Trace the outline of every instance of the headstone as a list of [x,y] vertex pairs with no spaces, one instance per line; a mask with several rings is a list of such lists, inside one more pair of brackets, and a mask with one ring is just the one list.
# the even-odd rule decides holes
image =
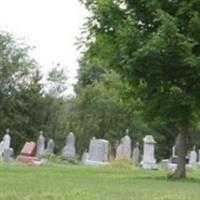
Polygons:
[[62,151],[62,156],[68,158],[73,158],[71,159],[75,158],[76,154],[75,143],[75,137],[73,132],[70,132],[66,139],[66,143]]
[[90,142],[88,157],[88,159],[83,162],[87,165],[104,165],[108,164],[109,145],[109,142],[107,140],[101,139],[92,138]]
[[176,153],[176,147],[174,145],[172,148],[172,157],[176,157],[177,156]]
[[132,159],[137,167],[138,165],[139,167],[140,161],[140,154],[139,143],[136,143],[136,145],[133,150]]
[[26,142],[23,147],[20,153],[20,155],[28,156],[32,156],[35,157],[36,155],[36,150],[37,152],[36,147],[36,143],[34,142]]
[[44,155],[45,151],[45,137],[43,135],[43,131],[40,131],[40,135],[37,140],[37,157],[40,157]]
[[54,152],[54,148],[55,144],[53,139],[49,139],[47,145],[47,153],[53,154]]
[[124,159],[130,159],[131,157],[131,140],[129,136],[130,135],[126,135],[122,140],[122,154]]
[[6,133],[3,138],[4,149],[9,149],[10,147],[11,139],[10,134],[9,136],[10,130],[8,129],[6,129]]
[[143,168],[146,169],[157,169],[157,167],[154,152],[155,154],[155,143],[156,143],[153,137],[154,136],[148,135],[146,136],[145,136],[143,140],[144,144],[143,155],[143,159],[141,163]]
[[3,158],[4,162],[8,163],[12,161],[13,159],[14,152],[12,148],[8,148],[4,150]]
[[106,162],[108,161],[108,154],[109,148],[108,143],[109,145],[108,141],[101,139],[94,139],[91,141],[91,145],[89,151],[89,155],[88,159],[90,160]]
[[198,161],[200,164],[200,150],[198,150]]
[[120,159],[118,160],[123,159],[122,148],[122,143],[121,143],[117,146],[116,151],[116,159]]
[[195,146],[191,152],[190,151],[189,158],[189,165],[193,168],[195,168],[197,164],[197,155]]
[[17,160],[23,162],[27,163],[34,160],[37,160],[36,156],[37,150],[36,143],[34,142],[26,142],[23,147],[20,153],[21,154],[17,156]]
[[88,157],[89,155],[87,151],[85,151],[82,156],[81,162],[84,164],[87,159],[88,161]]
[[122,139],[121,137],[121,141],[116,150],[116,159],[130,159],[131,157],[131,139],[128,134],[128,129],[126,130],[126,134]]
[[4,142],[2,140],[0,143],[0,159],[1,161],[4,151]]
[[168,170],[170,166],[169,167],[170,163],[170,160],[169,159],[165,159],[163,160],[162,160],[160,164],[161,164],[161,168]]
[[177,164],[178,162],[178,150],[180,142],[180,138],[181,136],[182,135],[178,134],[175,141],[175,144],[172,148],[172,155],[170,159],[171,163]]

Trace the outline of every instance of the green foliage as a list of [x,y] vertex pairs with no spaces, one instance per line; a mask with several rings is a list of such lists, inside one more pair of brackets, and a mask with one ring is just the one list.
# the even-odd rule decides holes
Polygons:
[[35,60],[31,59],[29,56],[29,50],[31,49],[8,33],[0,32],[0,119],[0,137],[2,138],[6,128],[10,128],[12,140],[12,147],[14,147],[16,154],[21,149],[25,141],[29,141],[31,140],[36,141],[36,139],[40,130],[44,131],[46,137],[58,138],[58,142],[56,145],[56,150],[60,149],[63,142],[66,122],[65,120],[66,110],[65,99],[59,96],[66,88],[64,87],[66,78],[63,71],[58,69],[53,69],[50,73],[48,79],[52,84],[49,89],[49,94],[45,90],[46,85],[42,84],[43,78],[38,69],[38,65]]
[[67,77],[64,69],[63,68],[59,69],[60,67],[59,63],[57,66],[56,66],[49,72],[47,80],[48,81],[47,85],[49,85],[49,88],[46,89],[48,89],[47,93],[52,96],[56,97],[60,96],[64,93],[67,88],[66,85]]
[[[137,98],[139,98],[140,104],[145,111],[145,115],[149,114],[149,118],[155,117],[177,123],[186,119],[191,119],[194,111],[199,105],[199,96],[198,94],[199,86],[196,82],[199,78],[199,56],[193,52],[200,45],[195,36],[195,31],[198,31],[198,25],[200,24],[198,20],[199,14],[195,7],[200,5],[195,0],[190,3],[167,2],[168,4],[159,1],[139,2],[125,1],[117,4],[116,1],[83,1],[93,14],[87,27],[90,31],[91,37],[95,37],[95,40],[89,40],[90,47],[87,51],[88,59],[90,60],[95,58],[101,60],[105,66],[117,69],[125,78],[133,88],[133,95]],[[182,22],[185,15],[185,9],[190,10],[190,14],[185,23]],[[123,10],[121,3],[124,3],[125,7]],[[190,9],[186,8],[188,4],[192,7]],[[175,13],[171,13],[173,9]]]
[[79,91],[78,96],[74,100],[76,111],[74,117],[76,118],[70,121],[75,121],[72,126],[77,134],[78,138],[79,147],[84,149],[80,149],[83,151],[88,147],[88,143],[93,136],[100,138],[104,138],[109,140],[113,144],[124,134],[125,128],[133,126],[132,125],[133,112],[129,106],[123,102],[122,98],[121,93],[124,87],[119,77],[116,73],[112,72],[108,73],[104,72],[102,75],[101,80],[96,80],[89,84],[84,87],[77,86]]
[[[67,117],[68,125],[68,129],[74,131],[77,137],[78,152],[83,152],[88,148],[90,139],[94,136],[98,138],[104,138],[109,140],[112,144],[113,154],[115,154],[116,145],[122,136],[124,136],[126,127],[130,129],[130,135],[133,140],[133,146],[136,142],[140,142],[142,147],[142,140],[145,135],[151,134],[155,136],[158,143],[157,147],[158,153],[156,157],[160,159],[171,155],[171,147],[176,136],[173,133],[173,126],[163,125],[157,123],[147,124],[141,117],[141,112],[138,112],[137,107],[137,103],[133,98],[129,98],[130,87],[124,82],[123,82],[119,75],[113,71],[109,71],[101,66],[99,60],[91,59],[87,64],[83,58],[80,66],[78,83],[75,88],[76,90],[77,96],[67,102],[68,112],[71,115]],[[170,146],[165,144],[167,139],[170,139]],[[158,133],[162,132],[162,136]],[[166,135],[170,132],[170,136]]]

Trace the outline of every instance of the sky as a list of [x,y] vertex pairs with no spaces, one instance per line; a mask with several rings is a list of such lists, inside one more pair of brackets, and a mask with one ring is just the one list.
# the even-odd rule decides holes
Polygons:
[[[25,43],[36,48],[34,50],[30,55],[37,60],[41,66],[41,71],[45,74],[57,63],[59,63],[67,68],[68,72],[69,81],[71,84],[75,82],[77,73],[78,63],[77,61],[80,55],[75,45],[76,39],[80,34],[81,30],[80,29],[85,20],[85,19],[88,14],[85,8],[80,4],[78,0],[0,0],[0,29],[8,31],[12,33],[19,38],[25,38]],[[72,91],[72,88],[68,89]]]

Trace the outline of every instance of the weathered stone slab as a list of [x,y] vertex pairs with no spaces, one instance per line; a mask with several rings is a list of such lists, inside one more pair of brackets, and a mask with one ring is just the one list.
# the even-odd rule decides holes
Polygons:
[[143,155],[143,159],[141,163],[143,168],[146,169],[157,169],[157,166],[155,158],[155,145],[156,143],[153,137],[154,136],[148,135],[146,136],[145,136],[143,140],[144,144]]
[[47,144],[47,148],[46,152],[49,154],[53,154],[54,152],[54,148],[55,144],[53,139],[49,139]]
[[192,168],[196,168],[197,164],[197,153],[195,148],[195,146],[191,152],[190,151],[189,158],[189,164],[191,167]]
[[26,142],[23,147],[20,153],[20,155],[29,156],[36,156],[36,143],[34,142]]
[[6,133],[3,138],[4,149],[9,149],[10,148],[11,140],[11,136],[8,134],[10,134],[10,130],[8,129],[6,129]]
[[13,159],[14,152],[12,148],[8,148],[4,150],[3,157],[4,162],[8,163],[14,160]]
[[75,136],[73,132],[70,132],[66,139],[66,143],[63,149],[62,150],[62,156],[68,158],[72,158],[72,159],[76,157],[76,153],[75,142]]
[[135,165],[138,166],[139,166],[140,162],[140,154],[139,143],[136,143],[136,145],[133,150],[132,159]]
[[109,145],[109,142],[107,140],[101,139],[92,138],[90,142],[89,148],[89,152],[87,158],[84,162],[84,164],[89,165],[104,165],[108,164]]
[[36,145],[36,143],[34,142],[26,142],[23,147],[20,153],[21,154],[17,156],[16,160],[26,163],[28,163],[32,161],[37,160],[36,155],[37,150]]
[[116,159],[129,159],[127,160],[131,159],[131,139],[129,135],[128,134],[129,132],[127,128],[126,133],[126,135],[125,136],[121,138],[120,144],[118,146],[116,150]]
[[40,131],[40,135],[37,140],[37,157],[39,158],[44,155],[45,151],[45,137],[43,135],[43,131]]

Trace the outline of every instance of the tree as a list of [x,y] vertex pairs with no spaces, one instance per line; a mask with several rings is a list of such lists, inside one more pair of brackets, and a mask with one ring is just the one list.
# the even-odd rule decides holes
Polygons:
[[16,144],[14,141],[14,146],[18,144],[18,136],[24,139],[25,137],[22,133],[21,128],[23,123],[26,123],[28,119],[26,113],[26,107],[23,103],[22,96],[23,91],[27,89],[30,85],[33,79],[37,64],[34,60],[29,57],[28,54],[30,48],[28,47],[20,41],[14,38],[11,34],[1,31],[0,34],[0,115],[1,119],[0,124],[1,137],[3,134],[5,129],[9,127],[12,131],[11,133],[15,140],[17,137]]
[[46,93],[47,93],[51,96],[58,97],[62,95],[63,95],[67,88],[67,76],[65,71],[64,68],[60,68],[60,64],[58,64],[49,72],[46,85],[47,88],[45,89],[47,90]]
[[103,62],[106,68],[112,68],[118,71],[127,83],[128,82],[132,89],[131,95],[137,100],[146,117],[155,119],[161,121],[170,122],[176,125],[181,135],[180,140],[178,165],[174,175],[177,179],[186,177],[185,160],[189,135],[189,127],[195,116],[199,111],[199,107],[200,97],[199,93],[200,87],[199,81],[200,75],[200,39],[198,35],[200,30],[200,2],[197,0],[168,1],[152,0],[148,1],[140,0],[124,0],[120,1],[108,0],[99,0],[95,1],[87,0],[82,1],[92,14],[87,23],[86,28],[89,32],[86,52],[88,60],[97,58]]
[[[79,111],[76,121],[81,130],[78,130],[81,140],[82,144],[78,146],[88,146],[88,141],[94,136],[98,138],[104,138],[109,140],[113,144],[118,140],[124,135],[124,131],[126,127],[132,128],[132,120],[134,116],[133,111],[129,105],[124,103],[121,95],[124,86],[119,77],[116,73],[112,72],[106,72],[102,75],[101,80],[96,80],[90,84],[87,84],[86,86],[78,88],[78,92],[77,96],[74,100],[76,107]],[[93,73],[93,71],[90,72]]]
[[63,141],[63,134],[66,129],[66,99],[62,98],[60,94],[66,89],[64,80],[65,78],[63,71],[59,71],[58,69],[54,69],[50,74],[48,78],[50,83],[48,93],[45,90],[46,83],[42,84],[44,79],[39,70],[37,62],[29,57],[29,52],[30,48],[21,41],[17,39],[9,33],[0,32],[0,118],[1,116],[0,125],[0,135],[2,138],[6,128],[11,128],[12,146],[17,153],[26,141],[34,141],[38,136],[40,130],[44,131],[46,137],[52,137]]
[[77,143],[79,147],[79,152],[83,152],[88,147],[88,143],[93,136],[100,138],[108,139],[113,146],[113,148],[123,135],[126,128],[130,128],[130,135],[132,138],[134,143],[142,141],[143,136],[148,133],[153,132],[146,123],[141,120],[140,115],[134,108],[133,100],[130,104],[128,99],[125,100],[127,84],[123,82],[118,74],[114,71],[105,69],[102,64],[98,59],[87,60],[84,56],[80,63],[80,67],[78,73],[78,82],[75,87],[76,96],[71,99],[67,102],[68,112],[67,119],[69,130],[75,131],[77,138]]

